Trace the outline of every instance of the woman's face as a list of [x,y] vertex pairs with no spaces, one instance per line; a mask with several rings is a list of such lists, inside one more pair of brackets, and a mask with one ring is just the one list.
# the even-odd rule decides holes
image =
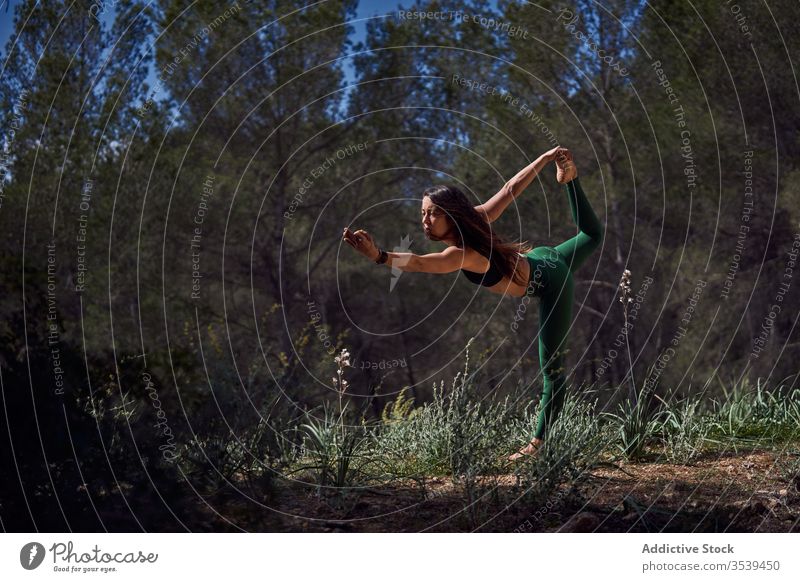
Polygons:
[[449,229],[449,222],[446,215],[440,208],[436,206],[428,196],[424,196],[421,211],[422,226],[426,237],[432,240],[437,241],[442,240],[447,237]]

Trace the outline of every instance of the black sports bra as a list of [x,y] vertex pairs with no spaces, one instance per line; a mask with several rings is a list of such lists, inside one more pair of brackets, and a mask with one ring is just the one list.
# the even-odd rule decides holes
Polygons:
[[494,285],[501,281],[503,277],[502,273],[498,270],[494,264],[490,262],[490,268],[484,273],[480,273],[461,269],[461,271],[467,278],[467,279],[473,283],[489,287]]

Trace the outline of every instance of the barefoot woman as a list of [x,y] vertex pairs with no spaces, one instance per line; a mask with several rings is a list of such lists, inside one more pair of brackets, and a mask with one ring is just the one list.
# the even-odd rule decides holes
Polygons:
[[[403,252],[387,252],[377,247],[370,234],[363,230],[353,232],[345,228],[342,238],[359,252],[377,263],[396,267],[403,271],[435,273],[449,273],[460,269],[471,282],[485,286],[490,292],[518,297],[531,296],[540,298],[539,360],[543,373],[543,392],[536,430],[530,443],[509,457],[511,461],[535,453],[563,404],[565,379],[563,364],[567,333],[571,323],[573,294],[573,273],[600,244],[605,230],[592,209],[580,185],[572,155],[567,149],[558,147],[545,153],[515,176],[487,202],[474,207],[461,191],[451,186],[435,186],[424,192],[421,214],[423,228],[427,238],[447,244],[448,248],[438,253],[419,255]],[[489,224],[497,219],[509,205],[531,182],[544,166],[553,161],[557,164],[557,181],[566,185],[571,211],[579,231],[577,235],[554,247],[543,246],[531,249],[527,244],[510,242],[495,233]]]

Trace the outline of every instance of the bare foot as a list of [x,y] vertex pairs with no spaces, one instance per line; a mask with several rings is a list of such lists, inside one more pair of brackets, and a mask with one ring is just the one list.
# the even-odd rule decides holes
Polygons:
[[526,456],[536,456],[543,440],[537,439],[533,439],[529,444],[522,448],[517,452],[509,456],[508,459],[510,461],[515,461],[520,459]]
[[572,153],[568,150],[564,149],[559,152],[555,159],[557,170],[557,181],[562,184],[564,184],[571,181],[577,177],[577,169],[573,160]]

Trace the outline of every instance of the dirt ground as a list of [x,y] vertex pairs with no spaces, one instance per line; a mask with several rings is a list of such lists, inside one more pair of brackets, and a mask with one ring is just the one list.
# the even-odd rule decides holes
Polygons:
[[424,484],[411,481],[352,491],[345,495],[319,496],[312,486],[281,479],[261,502],[260,511],[240,495],[232,495],[216,509],[237,529],[253,531],[316,532],[753,532],[800,532],[800,492],[796,481],[791,483],[784,479],[775,463],[778,454],[765,451],[706,455],[690,466],[651,462],[638,463],[621,461],[590,471],[575,490],[560,489],[546,499],[534,500],[531,495],[522,496],[524,489],[515,475],[500,475],[481,478],[472,503],[467,503],[468,496],[462,484],[454,485],[450,477],[429,478]]

